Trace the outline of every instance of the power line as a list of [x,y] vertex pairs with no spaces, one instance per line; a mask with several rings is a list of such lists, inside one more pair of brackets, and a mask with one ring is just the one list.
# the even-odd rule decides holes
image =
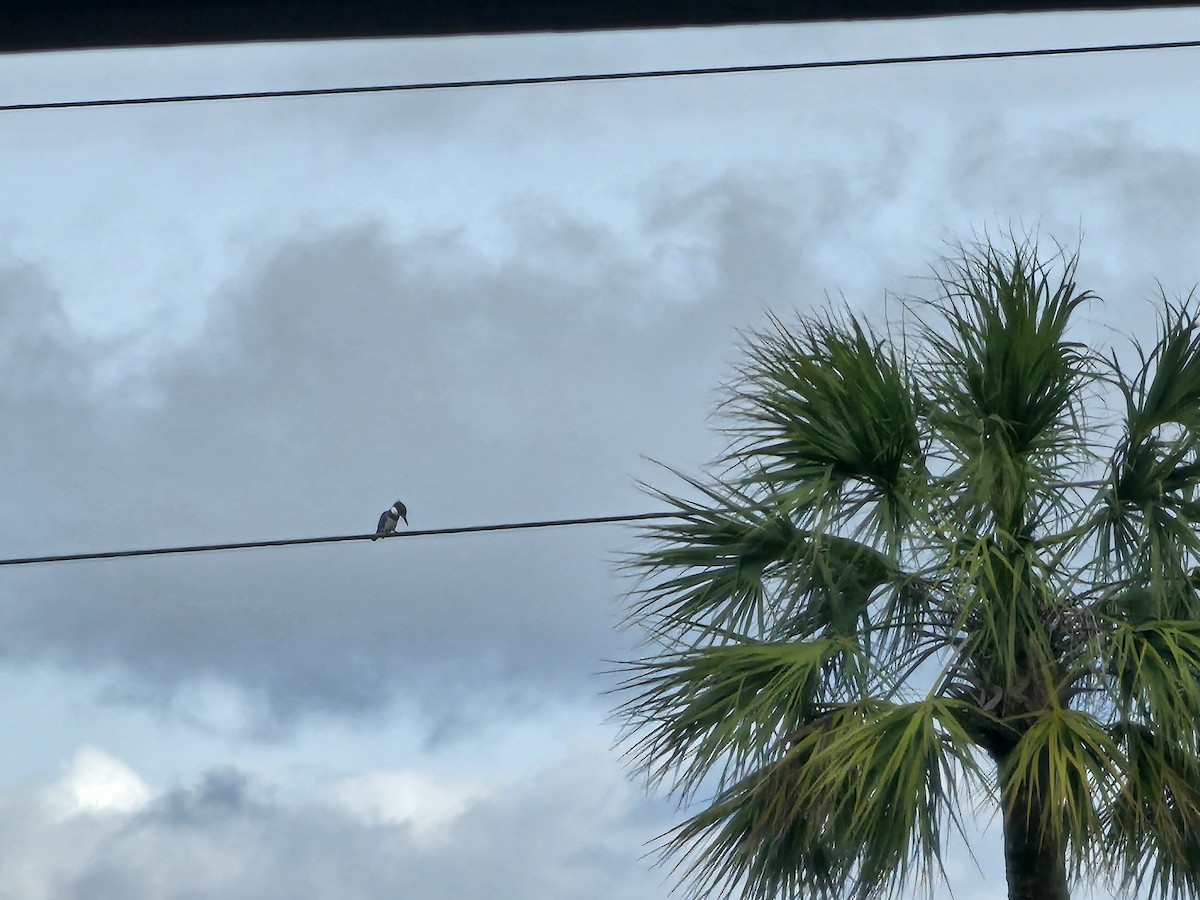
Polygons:
[[941,62],[954,62],[1194,48],[1200,47],[1200,40],[1177,41],[981,52],[864,58],[753,65],[630,71],[603,73],[388,84],[304,89],[138,97],[4,104],[0,106],[0,112],[6,112],[188,103],[214,101],[271,99],[495,87],[507,87],[573,83],[775,72]]
[[[125,550],[17,558],[0,559],[0,566],[12,566],[74,561],[196,553],[245,549],[255,549],[302,545],[337,543],[380,539],[379,534],[344,535],[160,548]],[[383,535],[382,539],[451,535],[584,525],[629,522],[678,517],[678,513],[664,512],[652,512],[639,514],[548,520],[407,531]]]

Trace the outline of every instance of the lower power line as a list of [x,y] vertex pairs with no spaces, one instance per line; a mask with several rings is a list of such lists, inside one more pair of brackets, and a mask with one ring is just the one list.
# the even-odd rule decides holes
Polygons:
[[406,531],[380,535],[374,533],[186,546],[97,552],[0,559],[0,566],[12,566],[62,562],[195,553],[333,543],[382,539],[438,536],[570,526],[629,522],[678,517],[678,513],[664,512],[638,514],[546,520]]

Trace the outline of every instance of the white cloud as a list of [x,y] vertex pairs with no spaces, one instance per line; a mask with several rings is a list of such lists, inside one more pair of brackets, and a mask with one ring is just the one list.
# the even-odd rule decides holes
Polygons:
[[455,777],[414,770],[370,772],[340,779],[329,793],[336,805],[368,825],[402,825],[408,827],[416,840],[422,845],[448,839],[451,824],[458,819],[476,802],[487,794],[487,789],[477,781],[462,775]]
[[83,814],[129,814],[144,808],[152,796],[152,789],[124,762],[99,748],[83,747],[77,751],[59,780],[46,789],[44,797],[52,818],[59,821]]
[[[662,805],[643,801],[606,747],[585,741],[546,764],[488,779],[418,770],[378,771],[335,781],[304,796],[278,791],[274,781],[229,768],[213,770],[185,788],[152,791],[127,765],[97,748],[82,748],[55,782],[0,793],[0,897],[28,900],[126,900],[185,896],[197,900],[325,900],[331,896],[378,900],[409,896],[435,900],[475,896],[504,900],[644,900],[665,896],[661,873],[650,871],[642,858],[645,842],[664,827]],[[44,800],[59,796],[58,806]]]

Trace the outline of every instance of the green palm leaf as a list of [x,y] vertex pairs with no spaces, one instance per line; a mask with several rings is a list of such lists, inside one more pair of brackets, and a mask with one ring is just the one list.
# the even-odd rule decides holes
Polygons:
[[1155,896],[1194,897],[1200,890],[1200,762],[1194,749],[1165,738],[1146,725],[1122,721],[1108,729],[1126,761],[1116,795],[1107,813],[1108,827],[1105,833],[1105,855],[1122,866],[1122,888],[1131,892],[1151,891]]
[[1135,624],[1119,621],[1102,637],[1101,660],[1106,672],[1112,678],[1114,696],[1124,717],[1139,721],[1169,723],[1170,731],[1188,745],[1193,745],[1200,736],[1200,620],[1186,621],[1152,621]]
[[[1042,838],[1053,843],[1067,841],[1075,848],[1077,865],[1080,869],[1095,862],[1102,833],[1102,810],[1113,802],[1116,784],[1126,766],[1117,744],[1097,720],[1081,711],[1052,707],[1041,712],[1032,720],[1011,754],[1001,766],[1002,802],[1011,810],[1020,796],[1038,798],[1037,810],[1041,820],[1035,823]],[[1016,814],[1030,814],[1028,809]]]
[[897,615],[920,605],[924,593],[918,577],[903,573],[891,557],[863,542],[795,524],[789,499],[765,492],[760,500],[738,489],[719,490],[691,480],[691,485],[714,502],[711,507],[660,492],[655,495],[678,510],[678,520],[647,530],[658,546],[634,559],[629,567],[643,578],[632,613],[636,620],[656,622],[692,639],[751,633],[798,638],[859,634],[871,605],[880,600]]
[[798,732],[783,757],[753,771],[721,793],[711,807],[684,824],[667,845],[668,853],[694,853],[689,869],[701,894],[724,894],[734,884],[755,899],[791,895],[803,888],[819,889],[840,886],[842,895],[877,897],[898,890],[914,871],[927,881],[940,871],[943,834],[955,824],[955,804],[961,800],[957,772],[964,769],[977,777],[969,736],[956,719],[956,703],[932,698],[914,704],[892,705],[869,700],[840,707]]
[[687,795],[705,775],[721,762],[727,773],[762,763],[776,753],[785,737],[813,720],[856,689],[846,681],[842,697],[835,696],[826,677],[837,668],[855,670],[860,647],[846,640],[818,640],[805,642],[728,644],[673,653],[627,667],[628,677],[622,688],[634,693],[624,707],[639,738],[631,752],[656,781],[675,770],[677,786]]
[[[887,536],[906,521],[924,480],[924,460],[918,421],[921,402],[902,363],[870,329],[848,312],[841,318],[810,318],[793,331],[774,318],[771,330],[753,335],[747,345],[747,359],[727,408],[736,424],[728,430],[735,440],[728,458],[747,469],[747,484],[764,484],[787,494],[795,509],[842,519],[867,511],[876,536]],[[847,497],[843,492],[857,485],[863,490]]]

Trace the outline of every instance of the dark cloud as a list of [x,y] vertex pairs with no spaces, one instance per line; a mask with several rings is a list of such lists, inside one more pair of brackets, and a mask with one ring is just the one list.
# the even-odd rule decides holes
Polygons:
[[1081,125],[1048,128],[1030,135],[990,119],[963,131],[950,155],[949,178],[955,200],[971,212],[976,222],[997,221],[1019,228],[1038,230],[1068,244],[1083,236],[1083,272],[1099,283],[1111,286],[1111,299],[1125,301],[1150,295],[1156,277],[1184,292],[1200,278],[1200,236],[1192,226],[1195,196],[1200,189],[1200,157],[1194,148],[1147,136],[1126,120],[1100,119]]
[[[876,314],[886,288],[905,290],[904,277],[923,274],[944,237],[965,237],[981,223],[1032,224],[1069,242],[1086,212],[1085,277],[1119,265],[1170,281],[1187,265],[1145,270],[1165,231],[1156,223],[1120,235],[1121,254],[1092,251],[1117,245],[1115,222],[1161,207],[1169,224],[1197,174],[1192,155],[1148,147],[1119,131],[1099,130],[1071,141],[1054,134],[1010,154],[993,131],[966,131],[944,187],[914,202],[922,162],[896,129],[873,131],[853,176],[832,164],[801,164],[789,175],[737,173],[690,184],[679,172],[646,185],[639,219],[621,229],[533,196],[512,208],[503,246],[481,247],[462,230],[399,238],[380,223],[307,231],[252,256],[204,310],[202,330],[190,344],[154,338],[156,322],[125,344],[89,342],[73,336],[51,290],[29,268],[10,268],[1,309],[9,325],[3,396],[10,425],[0,459],[14,476],[4,528],[11,555],[367,531],[397,496],[407,503],[414,528],[646,510],[635,479],[665,480],[646,456],[695,472],[721,448],[707,421],[736,357],[736,329],[757,325],[766,306],[782,312],[825,302],[826,291]],[[633,640],[614,630],[622,585],[611,572],[631,533],[603,528],[58,566],[5,572],[0,648],[8,660],[45,660],[107,676],[112,697],[170,707],[179,686],[204,678],[241,688],[268,731],[307,713],[363,715],[399,703],[420,706],[439,735],[458,734],[480,715],[522,714],[605,686],[593,676]],[[1165,228],[1176,251],[1195,246],[1195,235]]]
[[268,816],[271,811],[267,803],[254,796],[255,787],[247,774],[233,766],[223,766],[206,771],[196,786],[170,792],[156,802],[150,811],[141,815],[140,820],[175,827],[203,827],[233,820],[250,818],[258,812]]
[[[10,358],[5,376],[18,393],[8,411],[20,425],[3,461],[27,467],[8,515],[13,555],[367,531],[396,496],[406,500],[414,528],[640,511],[650,506],[634,479],[658,474],[642,454],[694,468],[719,448],[704,423],[732,354],[734,326],[747,324],[804,272],[790,214],[757,183],[730,178],[661,200],[644,224],[645,240],[632,242],[606,227],[533,207],[514,216],[510,252],[489,259],[454,232],[400,241],[378,225],[307,234],[254,260],[210,306],[200,338],[188,346],[137,344],[143,363],[114,388],[96,375],[124,351],[120,344],[77,346],[60,320],[32,314],[48,297],[5,299],[35,351]],[[167,704],[178,685],[210,677],[241,688],[276,723],[306,712],[358,714],[413,700],[453,732],[455,718],[493,708],[526,709],[602,686],[591,677],[629,640],[614,631],[621,589],[611,565],[629,533],[607,528],[11,569],[0,619],[0,647],[9,660],[43,659],[111,676],[110,697]],[[34,356],[42,369],[71,373],[54,391],[24,373]]]
[[63,310],[52,288],[37,269],[30,265],[11,264],[0,267],[0,336],[0,368],[8,375],[0,383],[1,395],[9,402],[36,402],[48,397],[68,401],[85,386],[87,358],[83,344],[73,335]]

